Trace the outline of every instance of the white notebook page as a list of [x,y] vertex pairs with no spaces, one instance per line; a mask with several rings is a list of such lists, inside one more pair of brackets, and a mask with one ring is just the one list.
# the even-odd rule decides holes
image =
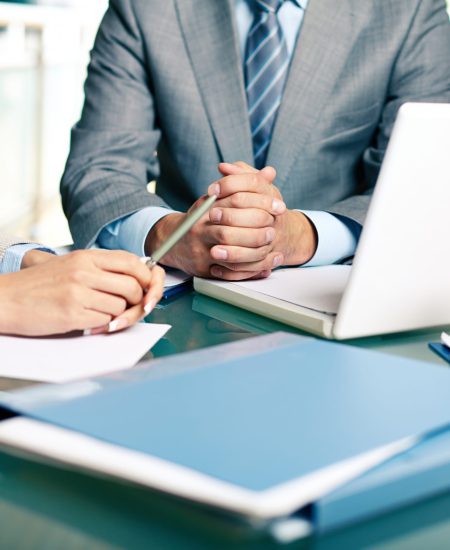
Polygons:
[[323,313],[332,314],[337,314],[338,308],[351,271],[351,266],[343,265],[302,268],[285,268],[274,271],[269,278],[260,280],[232,283],[242,287],[254,291],[300,306]]

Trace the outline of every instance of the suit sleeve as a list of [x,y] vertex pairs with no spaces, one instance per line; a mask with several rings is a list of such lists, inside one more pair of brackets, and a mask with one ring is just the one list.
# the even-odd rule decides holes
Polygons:
[[94,243],[103,226],[148,206],[167,206],[162,200],[146,191],[148,182],[158,177],[159,169],[155,152],[160,138],[160,132],[157,127],[150,78],[145,60],[142,37],[134,14],[132,0],[112,0],[100,27],[92,53],[85,88],[85,102],[81,118],[72,131],[71,150],[61,184],[63,207],[68,218],[76,247],[86,247]]
[[364,192],[341,201],[330,208],[330,212],[347,216],[362,224],[364,221],[395,120],[397,112],[401,105],[407,102],[450,102],[450,24],[444,0],[419,0],[411,24],[395,63],[390,82],[386,101],[379,126],[371,146],[365,152],[363,158]]

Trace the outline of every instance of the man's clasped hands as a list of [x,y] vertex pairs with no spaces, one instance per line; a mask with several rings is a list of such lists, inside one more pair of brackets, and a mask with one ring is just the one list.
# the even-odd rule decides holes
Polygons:
[[[314,254],[317,247],[317,236],[314,226],[302,212],[288,209],[279,190],[274,183],[276,172],[274,168],[268,167],[258,170],[242,162],[219,164],[219,170],[222,177],[208,187],[208,195],[217,195],[217,203],[164,258],[162,264],[178,268],[192,275],[230,280],[258,279],[268,277],[272,270],[282,265],[292,266],[306,263]],[[183,220],[186,214],[172,213],[159,220],[151,230],[146,241],[146,249],[149,254],[159,246]],[[192,206],[188,213],[207,198],[202,196]]]

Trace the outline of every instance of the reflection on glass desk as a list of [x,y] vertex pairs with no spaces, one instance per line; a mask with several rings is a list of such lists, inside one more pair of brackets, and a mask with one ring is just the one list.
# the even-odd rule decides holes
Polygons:
[[[156,492],[28,461],[0,453],[0,548],[87,548],[92,549],[123,548],[181,549],[244,548],[276,548],[277,544],[265,534],[248,528],[221,515]],[[188,292],[161,303],[147,320],[174,325],[172,330],[146,355],[146,359],[222,344],[277,330],[299,331],[207,297]],[[390,550],[416,548],[447,548],[450,540],[450,494],[442,494],[428,500],[321,537],[311,537],[293,544],[289,548],[320,549],[385,548]],[[348,343],[382,352],[431,361],[445,367],[444,363],[427,348],[427,341],[438,339],[438,332],[424,331],[355,341]],[[2,389],[10,389],[23,385],[11,380],[1,380]]]

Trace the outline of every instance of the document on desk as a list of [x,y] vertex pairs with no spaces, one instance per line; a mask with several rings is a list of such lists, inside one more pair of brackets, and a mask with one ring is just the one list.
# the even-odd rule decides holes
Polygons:
[[271,334],[248,340],[254,353],[236,354],[211,350],[210,361],[200,362],[198,352],[184,353],[185,370],[172,371],[173,358],[167,358],[157,376],[127,379],[126,372],[120,381],[104,388],[81,388],[76,384],[50,389],[63,391],[50,398],[47,388],[37,388],[0,397],[0,405],[23,416],[0,422],[0,445],[115,478],[126,480],[258,520],[270,520],[292,514],[388,459],[411,448],[430,434],[450,426],[450,372],[434,365],[346,346],[285,334],[282,339]]
[[234,284],[239,287],[258,292],[287,302],[323,313],[330,314],[337,314],[340,302],[351,272],[351,266],[343,265],[333,265],[329,266],[306,268],[285,268],[274,271],[269,278],[250,281],[242,281]]
[[4,377],[56,383],[61,383],[84,378],[96,376],[134,366],[144,354],[160,340],[169,329],[169,325],[140,323],[120,333],[91,336],[61,336],[36,338],[0,336],[0,348],[2,352],[2,358],[0,362],[0,377]]

